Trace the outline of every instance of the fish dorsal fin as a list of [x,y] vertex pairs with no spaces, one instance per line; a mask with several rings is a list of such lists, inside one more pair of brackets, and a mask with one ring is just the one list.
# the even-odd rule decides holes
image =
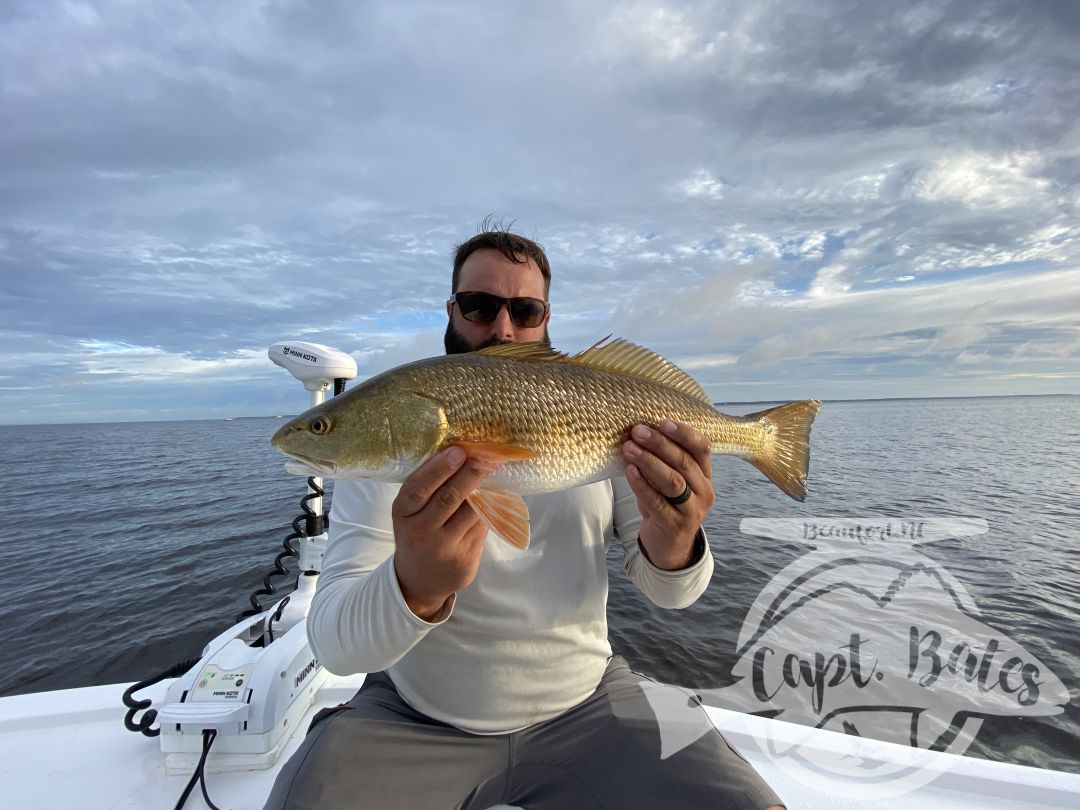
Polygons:
[[592,347],[568,358],[568,362],[644,379],[667,386],[709,404],[711,400],[698,382],[683,370],[653,351],[622,339],[616,339],[609,343],[604,343],[609,338],[605,338]]
[[547,361],[558,361],[566,359],[566,355],[553,349],[547,344],[540,342],[498,344],[474,351],[473,354],[528,362]]
[[616,339],[606,344],[607,337],[591,347],[570,357],[541,342],[494,345],[477,350],[472,354],[524,362],[567,362],[636,377],[665,385],[709,404],[711,400],[698,383],[688,374],[655,352],[623,339]]

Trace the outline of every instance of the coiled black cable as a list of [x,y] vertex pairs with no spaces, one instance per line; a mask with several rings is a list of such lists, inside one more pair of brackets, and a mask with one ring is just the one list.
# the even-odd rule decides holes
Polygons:
[[[303,514],[297,516],[292,523],[293,533],[288,535],[283,542],[283,551],[275,558],[273,570],[267,573],[263,580],[263,587],[253,592],[249,598],[251,607],[238,614],[236,621],[240,621],[263,612],[267,609],[259,601],[259,596],[272,596],[278,592],[272,580],[279,577],[288,575],[288,570],[282,562],[290,557],[299,557],[299,553],[291,541],[316,535],[322,532],[323,518],[314,511],[308,503],[313,500],[324,496],[324,489],[317,485],[314,477],[309,477],[307,481],[308,487],[312,490],[301,499],[301,507]],[[300,526],[303,520],[306,525]]]
[[[266,611],[259,600],[259,596],[272,596],[278,592],[272,580],[279,577],[287,576],[289,572],[284,566],[283,561],[293,557],[299,557],[299,553],[291,541],[319,535],[324,531],[326,520],[323,516],[317,514],[309,505],[310,501],[324,496],[324,489],[317,485],[313,477],[309,477],[306,482],[311,491],[301,499],[301,508],[304,514],[297,516],[292,523],[293,532],[283,540],[283,551],[275,557],[274,568],[263,578],[263,587],[253,592],[249,598],[251,606],[237,614],[236,622]],[[347,380],[343,378],[335,378],[333,382],[333,396],[337,396],[344,392]],[[300,521],[305,521],[305,527],[300,527]]]
[[279,602],[276,610],[271,618],[267,623],[266,630],[267,637],[266,642],[268,644],[274,642],[273,625],[275,621],[280,621],[283,612],[290,600],[292,596],[287,596]]
[[[157,716],[157,710],[149,708],[153,702],[149,700],[133,700],[134,693],[167,678],[174,678],[182,676],[202,659],[194,658],[174,665],[164,672],[149,679],[135,683],[124,692],[122,700],[128,708],[124,721],[124,725],[129,731],[141,733],[149,737],[157,737],[160,733],[160,728],[151,728]],[[136,712],[149,709],[140,719],[135,719]]]

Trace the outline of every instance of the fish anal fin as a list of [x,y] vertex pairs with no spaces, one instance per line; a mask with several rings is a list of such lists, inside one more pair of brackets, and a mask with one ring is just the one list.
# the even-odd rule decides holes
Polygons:
[[518,549],[526,549],[530,541],[530,528],[528,508],[519,494],[508,490],[493,488],[481,488],[474,491],[465,499],[490,530],[502,539]]
[[711,405],[711,400],[696,380],[673,363],[649,349],[622,339],[616,339],[608,344],[603,341],[567,359],[571,363],[635,377],[667,386]]
[[489,464],[500,464],[512,461],[524,461],[534,458],[536,453],[531,449],[510,443],[487,441],[471,441],[455,439],[450,439],[448,444],[457,446],[465,450],[469,457],[478,459]]

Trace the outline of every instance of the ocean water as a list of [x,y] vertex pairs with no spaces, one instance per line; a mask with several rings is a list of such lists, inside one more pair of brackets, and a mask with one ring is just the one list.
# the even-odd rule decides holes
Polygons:
[[[986,534],[926,541],[914,548],[965,590],[979,613],[981,640],[946,610],[944,596],[926,607],[940,641],[940,664],[959,646],[959,668],[988,632],[1004,648],[1020,647],[1043,667],[1031,680],[1048,694],[1047,670],[1055,674],[1069,692],[1063,712],[1035,716],[1020,700],[1026,694],[970,678],[970,686],[997,700],[977,704],[986,715],[968,755],[1080,773],[1080,396],[826,402],[814,427],[809,499],[803,505],[786,498],[745,461],[714,458],[715,506],[705,525],[717,568],[708,591],[686,611],[654,608],[624,577],[617,551],[610,558],[609,624],[613,648],[656,679],[712,691],[736,684],[740,630],[761,590],[815,548],[802,537],[764,538],[739,531],[743,518],[796,518],[803,524],[825,525],[839,517],[899,528],[919,519],[982,518],[990,527]],[[0,695],[140,680],[199,653],[205,641],[230,626],[274,560],[303,494],[302,481],[286,473],[267,440],[279,422],[272,419],[0,427],[0,487],[7,538],[0,545],[0,583],[6,598],[0,628]],[[876,604],[839,601],[828,621],[871,637]],[[800,640],[807,652],[828,654],[834,632]],[[929,635],[916,650],[919,666],[930,666]],[[938,703],[963,709],[962,697],[939,696]],[[735,415],[764,407],[733,405],[720,408]],[[891,662],[900,673],[908,661]]]

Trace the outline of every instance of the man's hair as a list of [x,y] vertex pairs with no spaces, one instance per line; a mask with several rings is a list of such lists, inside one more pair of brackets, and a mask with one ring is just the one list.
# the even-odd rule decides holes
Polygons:
[[508,229],[514,224],[504,227],[488,216],[481,224],[479,233],[456,247],[454,257],[451,292],[457,292],[461,268],[470,255],[480,249],[496,249],[509,260],[519,264],[526,264],[529,259],[533,260],[541,272],[544,281],[546,298],[550,291],[551,274],[549,262],[543,248],[536,242],[512,232]]

